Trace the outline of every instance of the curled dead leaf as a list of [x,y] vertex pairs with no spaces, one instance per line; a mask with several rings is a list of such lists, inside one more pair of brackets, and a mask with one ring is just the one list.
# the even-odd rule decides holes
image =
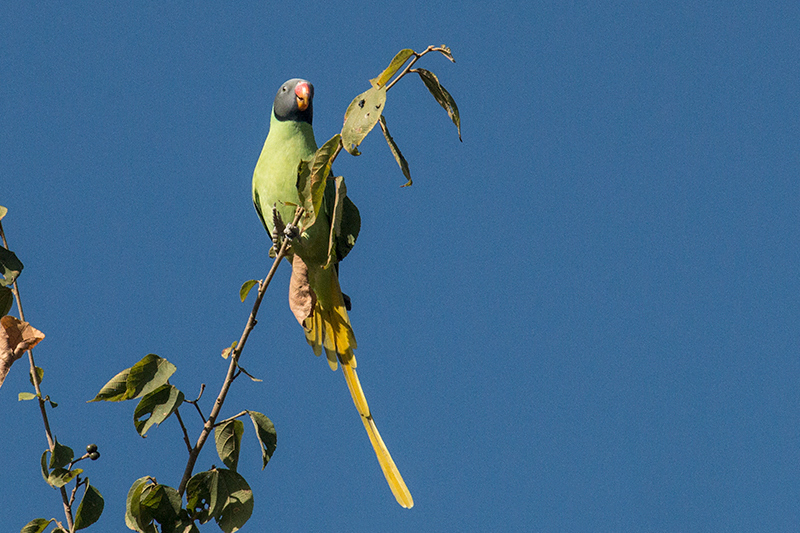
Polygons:
[[307,266],[297,253],[293,259],[289,293],[289,302],[291,310],[300,324],[303,325],[305,320],[312,315],[316,300],[316,296],[309,283]]
[[0,353],[0,386],[1,386],[10,369],[11,365],[23,355],[25,351],[33,347],[41,341],[45,335],[40,331],[32,327],[29,323],[21,321],[15,317],[7,315],[0,318]]

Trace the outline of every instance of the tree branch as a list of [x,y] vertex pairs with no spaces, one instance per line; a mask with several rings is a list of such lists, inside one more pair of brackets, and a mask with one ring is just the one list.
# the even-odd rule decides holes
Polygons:
[[[217,418],[224,402],[237,370],[237,363],[251,331],[257,323],[256,317],[264,295],[281,261],[287,255],[290,239],[284,239],[281,247],[275,258],[272,266],[265,279],[260,282],[257,296],[247,322],[240,339],[232,352],[226,377],[210,414],[204,425],[197,442],[190,452],[186,467],[178,488],[178,493],[183,496],[188,482],[191,477],[200,452],[215,426]],[[301,207],[297,207],[293,224],[297,226],[304,211]]]
[[[32,382],[34,386],[43,422],[49,449],[52,453],[55,447],[55,443],[50,426],[46,410],[46,401],[44,396],[41,391],[40,383],[36,369],[32,348],[28,348],[29,371]],[[70,501],[65,488],[63,485],[60,489],[66,520],[68,525],[69,531],[73,531],[73,518]],[[20,321],[25,321],[17,280],[15,278],[12,290],[20,316]],[[0,220],[0,237],[5,248],[9,249],[5,235]]]

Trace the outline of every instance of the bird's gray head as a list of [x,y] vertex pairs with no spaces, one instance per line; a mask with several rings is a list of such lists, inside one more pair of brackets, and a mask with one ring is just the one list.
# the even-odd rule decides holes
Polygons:
[[275,117],[281,121],[292,121],[312,123],[313,113],[313,101],[314,89],[312,84],[305,80],[295,78],[287,81],[280,88],[275,98],[273,108]]

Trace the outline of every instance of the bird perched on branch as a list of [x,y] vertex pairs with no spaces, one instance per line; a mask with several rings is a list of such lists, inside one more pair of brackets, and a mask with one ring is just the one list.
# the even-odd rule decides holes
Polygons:
[[[287,258],[292,266],[289,301],[291,309],[304,329],[307,341],[318,356],[325,352],[331,369],[341,366],[346,382],[387,481],[399,504],[407,509],[413,507],[413,499],[375,425],[356,372],[356,361],[353,351],[356,347],[356,340],[348,316],[349,300],[342,294],[338,279],[338,263],[352,247],[358,234],[360,219],[357,208],[346,196],[342,198],[332,179],[328,179],[321,208],[312,223],[306,227],[301,222],[298,228],[288,227],[287,235],[292,239]],[[282,85],[275,98],[271,115],[269,132],[253,174],[252,191],[255,208],[267,232],[278,238],[282,224],[293,220],[296,206],[303,205],[298,192],[298,169],[301,162],[311,160],[317,151],[312,125],[314,88],[308,81],[293,78]],[[342,215],[333,234],[331,230],[335,211]]]

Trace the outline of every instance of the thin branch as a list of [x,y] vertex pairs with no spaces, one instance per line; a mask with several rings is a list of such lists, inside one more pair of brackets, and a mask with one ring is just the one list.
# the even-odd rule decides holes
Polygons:
[[[445,53],[445,48],[438,46],[429,45],[424,51],[418,53],[414,51],[414,57],[411,61],[398,76],[393,79],[386,87],[387,92],[403,77],[410,71],[412,66],[423,56],[431,52],[437,51],[440,52]],[[449,55],[445,54],[447,57],[451,57]]]
[[178,409],[176,409],[175,412],[176,417],[179,422],[181,428],[183,433],[184,441],[186,445],[188,453],[191,453],[192,449],[191,443],[188,434],[187,430],[183,422]]
[[[55,443],[50,426],[46,410],[46,401],[41,391],[40,383],[36,369],[32,348],[27,349],[29,364],[29,370],[32,382],[34,386],[43,422],[49,449],[52,453],[55,447]],[[74,530],[73,518],[70,501],[66,489],[62,486],[60,489],[65,515],[70,532]],[[13,291],[21,321],[25,322],[25,320],[18,286],[16,278],[13,283]],[[9,249],[7,241],[0,220],[0,237],[5,248]]]
[[214,424],[214,428],[222,425],[226,423],[246,415],[249,413],[247,411],[243,411],[235,415],[224,420],[218,422]]
[[[201,386],[200,391],[198,397],[194,400],[185,400],[185,403],[193,404],[203,422],[205,425],[206,419],[201,410],[199,406],[199,401],[201,398],[205,389],[205,385],[204,382]],[[191,452],[191,445],[190,450]]]
[[[267,276],[259,284],[259,290],[251,312],[240,339],[232,352],[226,377],[210,414],[204,425],[197,442],[190,452],[186,467],[178,488],[178,493],[182,496],[190,479],[200,452],[212,431],[236,372],[238,360],[246,343],[250,333],[257,322],[256,317],[264,295],[281,261],[287,255],[290,240],[285,238],[280,249]],[[297,207],[293,224],[297,226],[304,211],[301,207]]]

